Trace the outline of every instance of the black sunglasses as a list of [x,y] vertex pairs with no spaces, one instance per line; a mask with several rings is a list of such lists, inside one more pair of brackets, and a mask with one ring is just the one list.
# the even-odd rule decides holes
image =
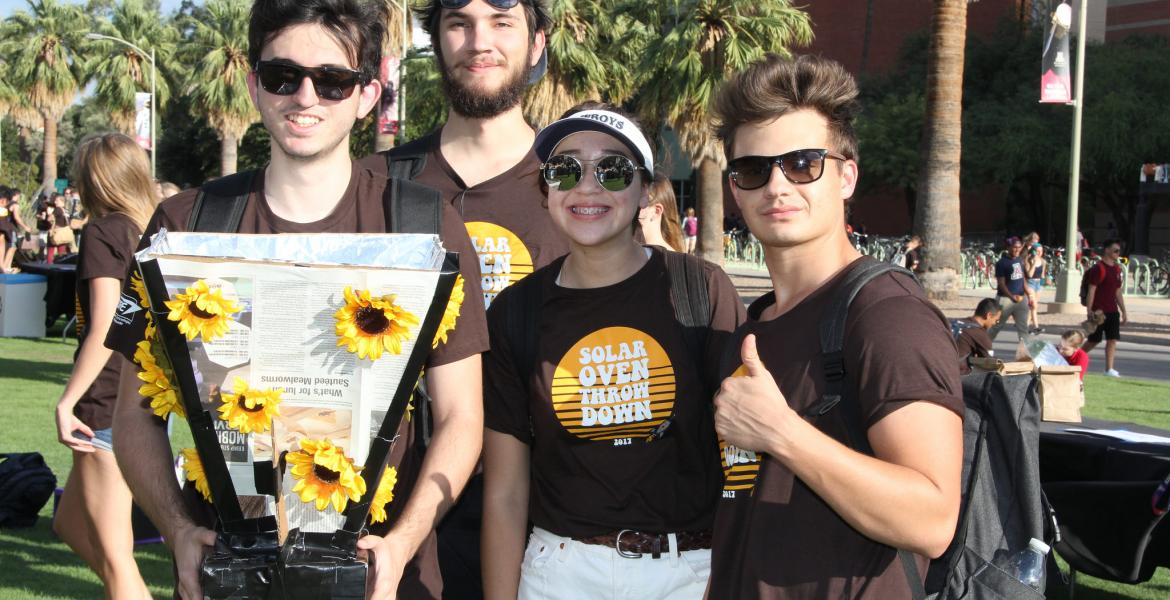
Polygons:
[[[616,192],[626,189],[632,182],[636,173],[644,168],[636,165],[627,157],[620,155],[609,155],[597,160],[593,171],[598,184],[607,191]],[[584,172],[583,161],[567,154],[560,154],[551,157],[541,165],[541,172],[545,181],[549,186],[563,192],[574,188],[580,181]]]
[[[490,5],[498,9],[505,10],[509,9],[519,4],[519,0],[484,0]],[[459,9],[469,4],[471,0],[440,0],[439,4],[442,8],[449,9]]]
[[771,176],[773,164],[778,165],[786,178],[794,184],[805,184],[817,181],[823,175],[825,158],[847,161],[846,156],[824,149],[801,149],[774,156],[744,156],[729,161],[729,177],[740,189],[747,190],[757,189],[767,184]]
[[284,96],[295,94],[300,88],[306,76],[311,80],[318,98],[329,100],[342,100],[350,97],[358,84],[365,85],[369,83],[370,78],[358,71],[339,67],[305,67],[291,63],[267,61],[258,61],[255,70],[260,86],[269,93]]

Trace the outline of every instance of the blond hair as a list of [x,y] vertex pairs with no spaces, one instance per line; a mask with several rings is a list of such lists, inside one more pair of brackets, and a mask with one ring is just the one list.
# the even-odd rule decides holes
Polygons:
[[124,214],[136,224],[140,231],[144,230],[157,204],[155,188],[145,152],[129,137],[120,133],[105,133],[88,136],[78,145],[74,161],[73,176],[83,207],[96,218],[115,213]]
[[662,217],[660,221],[662,237],[673,250],[680,252],[684,251],[682,231],[679,223],[680,219],[677,208],[677,203],[671,182],[665,175],[658,173],[655,177],[649,191],[649,199],[648,206],[661,205],[663,209]]

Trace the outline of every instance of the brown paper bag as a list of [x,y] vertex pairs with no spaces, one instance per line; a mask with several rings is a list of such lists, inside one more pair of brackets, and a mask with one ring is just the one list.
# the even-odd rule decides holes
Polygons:
[[1040,366],[1039,371],[1039,382],[1037,387],[1041,402],[1041,417],[1044,421],[1067,422],[1081,422],[1081,408],[1084,404],[1083,392],[1079,375],[1081,369],[1076,366]]
[[1000,359],[984,357],[970,359],[970,363],[974,369],[997,372],[1002,375],[1017,375],[1031,373],[1035,370],[1035,365],[1030,361],[1016,361],[1006,362]]

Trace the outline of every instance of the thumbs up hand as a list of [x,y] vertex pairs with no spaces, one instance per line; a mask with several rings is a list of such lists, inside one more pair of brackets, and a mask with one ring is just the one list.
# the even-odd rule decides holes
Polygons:
[[744,338],[741,348],[742,366],[731,376],[724,380],[714,399],[716,431],[723,440],[742,449],[775,454],[777,445],[785,440],[785,432],[794,420],[801,421],[798,415],[791,409],[772,376],[760,359],[757,351],[755,334],[749,334]]

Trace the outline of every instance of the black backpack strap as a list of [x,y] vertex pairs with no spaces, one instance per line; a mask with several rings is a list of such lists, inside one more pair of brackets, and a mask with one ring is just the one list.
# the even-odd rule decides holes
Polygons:
[[408,180],[391,178],[383,196],[384,208],[388,233],[404,233],[441,234],[441,196],[437,190]]
[[256,171],[245,171],[218,179],[201,186],[197,194],[193,208],[187,224],[187,231],[232,233],[237,232],[252,189]]
[[[664,251],[666,269],[670,280],[670,295],[676,318],[683,326],[684,341],[697,368],[705,363],[704,356],[707,335],[712,319],[712,311],[708,288],[701,259],[692,255],[676,252]],[[709,393],[714,393],[714,387],[708,377],[701,375],[707,371],[700,368],[701,378]]]
[[387,172],[390,177],[405,180],[414,180],[421,172],[426,164],[426,152],[422,145],[417,143],[410,143],[403,146],[397,147],[386,152]]
[[[863,257],[846,275],[837,292],[826,309],[820,325],[820,341],[822,352],[822,366],[826,384],[820,401],[808,411],[818,416],[826,413],[840,403],[845,412],[844,419],[851,448],[873,457],[874,452],[862,427],[863,421],[859,403],[855,400],[841,403],[844,395],[845,367],[843,353],[846,324],[850,304],[863,287],[876,277],[888,272],[895,272],[914,277],[907,269]],[[908,551],[899,549],[897,552],[914,599],[921,600],[925,598],[925,590],[914,556]]]

